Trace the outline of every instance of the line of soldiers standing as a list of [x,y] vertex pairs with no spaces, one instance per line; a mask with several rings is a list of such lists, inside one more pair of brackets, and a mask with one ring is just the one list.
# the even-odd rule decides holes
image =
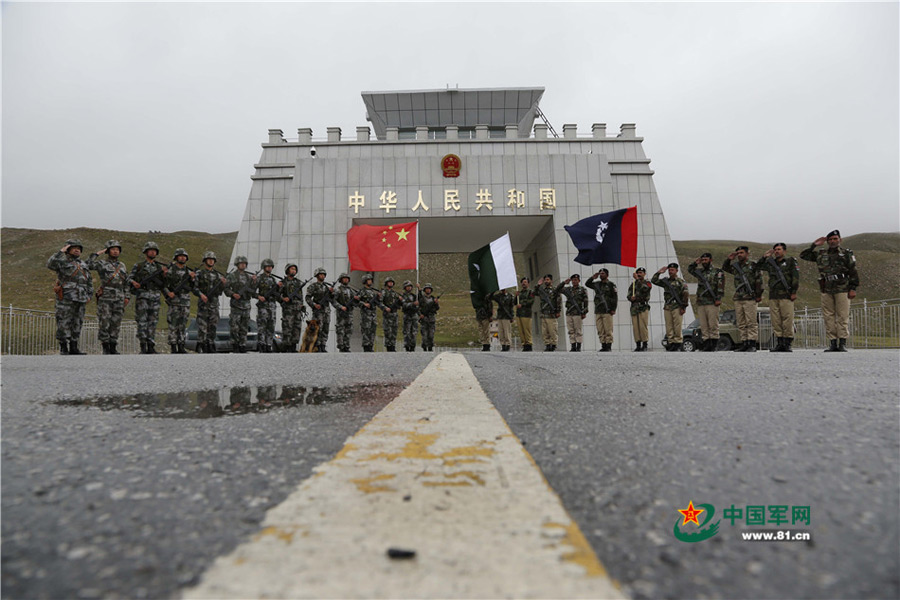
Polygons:
[[[363,351],[374,352],[377,308],[383,311],[384,344],[388,352],[395,352],[399,315],[403,314],[404,347],[409,353],[415,350],[417,329],[421,329],[422,349],[433,351],[436,316],[440,306],[429,282],[415,292],[411,281],[404,281],[402,294],[395,291],[393,278],[387,277],[382,291],[372,289],[373,275],[365,274],[361,291],[350,287],[348,274],[342,273],[335,284],[325,283],[326,271],[320,267],[307,281],[297,280],[297,264],[287,264],[283,278],[273,274],[274,261],[263,259],[259,273],[247,272],[247,257],[235,257],[235,269],[224,275],[214,267],[218,258],[214,252],[205,252],[201,266],[195,270],[187,266],[188,254],[183,248],[176,249],[169,265],[158,262],[159,246],[148,241],[143,248],[144,259],[135,264],[130,272],[120,259],[121,245],[117,240],[108,240],[103,249],[91,254],[87,262],[81,259],[83,246],[80,240],[71,239],[47,261],[47,267],[57,273],[56,292],[57,337],[62,355],[85,354],[78,347],[87,302],[95,294],[98,304],[99,338],[104,354],[116,354],[121,321],[131,293],[135,298],[135,321],[142,354],[155,354],[155,336],[162,297],[167,303],[168,342],[172,353],[185,354],[186,328],[190,317],[191,295],[197,296],[198,352],[215,353],[220,297],[224,293],[230,301],[230,339],[235,352],[246,352],[252,300],[257,301],[258,351],[265,353],[275,352],[274,334],[278,303],[282,307],[283,351],[296,353],[308,304],[318,325],[316,349],[324,353],[329,334],[331,307],[335,308],[337,344],[340,351],[349,353],[353,309],[360,307]],[[101,284],[94,294],[91,270],[97,270]],[[302,288],[315,278],[304,296]]]
[[[758,343],[758,305],[763,295],[763,273],[768,275],[769,309],[776,340],[773,352],[792,352],[794,306],[800,281],[797,259],[785,256],[786,244],[777,243],[756,261],[750,260],[749,247],[741,245],[729,254],[720,269],[712,266],[712,254],[705,252],[688,266],[688,272],[698,280],[696,301],[702,339],[701,351],[716,351],[719,340],[719,311],[725,292],[725,273],[733,274],[735,314],[741,340],[734,351],[755,353]],[[482,351],[490,351],[490,324],[493,318],[493,303],[497,304],[498,335],[502,351],[510,351],[513,307],[523,341],[523,351],[532,351],[531,317],[535,298],[540,298],[541,329],[546,351],[556,351],[561,297],[566,297],[565,314],[571,352],[580,352],[582,345],[582,323],[588,312],[588,287],[594,290],[594,315],[602,352],[611,351],[613,339],[613,319],[618,301],[618,292],[605,267],[593,274],[582,287],[577,273],[555,287],[550,274],[544,276],[533,291],[529,286],[529,280],[523,277],[515,295],[504,289],[486,296],[487,302],[475,311]],[[849,303],[856,295],[859,280],[853,251],[841,247],[840,232],[836,230],[816,240],[799,257],[817,263],[823,313],[829,345],[825,352],[847,352]],[[663,288],[664,312],[668,351],[683,351],[683,318],[689,303],[688,285],[678,275],[679,265],[673,262],[657,271],[648,282],[644,267],[636,269],[626,297],[629,302],[636,352],[646,351],[649,339],[648,326],[652,285]]]

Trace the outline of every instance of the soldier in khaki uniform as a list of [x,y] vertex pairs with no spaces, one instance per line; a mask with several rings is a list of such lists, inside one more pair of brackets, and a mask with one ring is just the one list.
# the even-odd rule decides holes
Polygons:
[[705,252],[688,267],[688,272],[699,280],[696,294],[697,310],[700,322],[703,341],[700,351],[716,352],[719,339],[719,307],[724,296],[725,284],[724,272],[712,265],[712,256],[709,252]]
[[822,310],[830,346],[824,352],[846,352],[846,343],[849,336],[848,326],[850,302],[855,297],[859,282],[855,257],[852,251],[841,247],[841,238],[839,230],[833,230],[827,236],[816,239],[811,246],[800,254],[801,259],[816,262],[818,268]]
[[[583,320],[588,310],[588,296],[586,288],[580,285],[580,275],[576,273],[556,287],[556,293],[566,296],[566,323],[570,345],[570,352],[581,352],[583,337]],[[571,286],[567,286],[571,281]]]
[[635,352],[647,351],[649,338],[649,329],[648,329],[652,284],[645,280],[646,269],[640,266],[633,275],[634,282],[629,288],[628,299],[631,304],[630,310],[636,347]]
[[505,288],[487,295],[489,299],[497,303],[497,313],[498,335],[501,346],[501,351],[505,352],[510,351],[511,345],[511,328],[514,317],[514,311],[515,297],[508,293]]
[[482,351],[490,351],[491,345],[491,339],[490,326],[493,316],[493,304],[489,294],[482,300],[481,304],[475,307],[476,318],[479,334],[479,341],[482,346]]
[[594,301],[595,321],[602,352],[610,352],[613,341],[613,318],[615,314],[618,301],[618,295],[615,283],[608,279],[609,270],[603,267],[595,273],[586,281],[586,287],[594,289]]
[[516,316],[519,333],[522,339],[523,345],[522,352],[531,352],[533,347],[532,330],[532,318],[534,299],[534,292],[529,287],[529,281],[527,277],[523,277],[520,281],[521,287],[516,295]]
[[792,352],[791,347],[793,340],[793,326],[794,304],[800,284],[799,267],[796,258],[785,256],[786,250],[786,243],[777,243],[757,261],[757,266],[768,273],[769,303],[771,320],[777,340],[777,345],[769,350],[773,352]]
[[[687,286],[684,280],[678,277],[678,264],[673,262],[666,267],[660,268],[651,279],[651,283],[664,288],[664,311],[667,339],[666,351],[683,351],[683,339],[682,332],[684,315],[689,302],[689,294]],[[660,275],[668,270],[668,278],[660,278]]]
[[555,351],[558,343],[558,319],[560,315],[559,304],[559,292],[553,286],[553,278],[551,274],[546,274],[538,283],[536,294],[540,299],[541,327],[542,334],[545,345],[544,351]]
[[738,246],[735,251],[728,255],[722,266],[723,271],[733,274],[735,291],[733,296],[737,326],[740,332],[741,344],[734,349],[738,352],[756,352],[758,336],[758,303],[762,297],[762,278],[756,263],[749,260],[749,248],[745,246]]

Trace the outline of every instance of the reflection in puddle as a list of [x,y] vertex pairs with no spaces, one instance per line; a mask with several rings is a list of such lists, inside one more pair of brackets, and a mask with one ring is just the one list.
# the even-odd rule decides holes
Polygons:
[[263,413],[273,409],[340,403],[354,401],[367,403],[375,401],[390,401],[406,386],[398,383],[385,384],[371,384],[335,387],[275,386],[253,387],[237,387],[175,393],[120,395],[58,400],[52,403],[63,406],[90,406],[105,410],[123,410],[133,412],[136,417],[189,418],[207,418],[250,413]]

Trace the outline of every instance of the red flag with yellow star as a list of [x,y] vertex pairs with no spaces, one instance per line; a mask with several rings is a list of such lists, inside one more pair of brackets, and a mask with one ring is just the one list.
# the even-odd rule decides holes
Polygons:
[[347,233],[348,253],[351,271],[388,271],[417,269],[418,244],[417,229],[418,222],[387,225],[354,225]]

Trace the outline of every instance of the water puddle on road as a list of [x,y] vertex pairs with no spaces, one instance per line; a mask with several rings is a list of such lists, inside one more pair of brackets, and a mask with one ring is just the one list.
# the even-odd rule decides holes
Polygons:
[[274,410],[350,402],[383,404],[395,398],[405,386],[398,383],[324,387],[288,386],[236,387],[174,393],[119,395],[55,400],[53,404],[70,407],[84,406],[98,408],[103,411],[120,410],[130,412],[136,417],[154,418],[199,419],[254,413],[263,413]]

